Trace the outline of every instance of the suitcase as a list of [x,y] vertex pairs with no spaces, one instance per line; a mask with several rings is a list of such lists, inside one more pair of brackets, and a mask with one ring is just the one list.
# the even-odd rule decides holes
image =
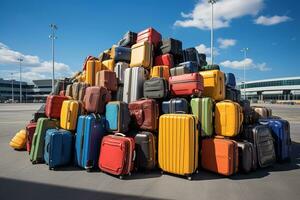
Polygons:
[[147,69],[150,69],[152,66],[152,53],[153,49],[152,44],[146,41],[144,42],[140,42],[136,44],[134,44],[131,48],[131,56],[130,67],[143,67]]
[[203,168],[210,171],[223,175],[228,176],[232,175],[238,171],[238,164],[239,160],[238,153],[238,146],[236,142],[232,140],[216,137],[218,138],[211,138],[203,139],[202,142],[202,146],[201,163]]
[[83,101],[86,89],[89,85],[85,83],[81,82],[77,83],[73,83],[72,88],[72,96],[74,100],[77,100],[82,102]]
[[250,105],[250,104],[249,100],[240,100],[239,104],[240,104],[243,110],[243,116],[244,114],[243,120],[244,118],[243,123],[247,125],[250,124],[256,124],[254,123],[258,122],[258,117],[255,112],[253,108]]
[[118,81],[118,84],[124,84],[125,71],[128,67],[129,69],[129,64],[128,64],[124,62],[119,62],[117,63],[116,64],[114,70],[115,74],[116,72],[116,77]]
[[130,115],[128,107],[128,104],[120,101],[111,101],[113,102],[109,102],[106,106],[105,119],[106,117],[106,130],[109,132],[120,132],[124,133],[128,131],[129,126],[130,122]]
[[76,133],[75,148],[75,163],[79,166],[89,171],[94,168],[98,168],[98,162],[101,142],[102,138],[105,134],[105,118],[99,115],[92,114],[88,115],[83,115],[79,116],[78,120],[78,124]]
[[17,150],[22,150],[26,148],[26,130],[23,129],[16,133],[16,134],[11,140],[9,144],[11,147]]
[[173,68],[174,66],[174,59],[172,54],[162,54],[164,55],[156,56],[155,59],[154,64],[155,66],[162,65],[170,67],[168,68]]
[[73,93],[72,95],[73,89],[72,88],[73,84],[71,84],[67,86],[65,96],[69,97],[71,100],[73,97]]
[[163,78],[167,80],[169,79],[170,75],[169,67],[167,66],[162,65],[160,66],[154,66],[151,70],[150,78],[151,76],[151,78],[158,77]]
[[33,114],[33,118],[32,120],[33,122],[37,122],[39,118],[43,118],[47,117],[45,113],[45,110],[46,104],[42,104],[40,108]]
[[66,90],[67,85],[71,84],[71,80],[68,78],[63,79],[65,80],[57,80],[55,83],[54,90],[53,94],[51,91],[51,95],[59,95],[59,92],[63,90]]
[[46,132],[45,141],[44,154],[44,158],[45,162],[49,167],[51,170],[57,167],[66,165],[70,164],[70,163],[72,159],[73,141],[73,135],[68,131],[60,129],[48,129]]
[[124,175],[130,175],[134,168],[135,152],[135,143],[133,138],[127,137],[119,132],[114,135],[108,135],[104,137],[101,144],[99,160],[98,165],[100,169],[104,172],[114,175],[119,176],[120,179],[122,179]]
[[156,137],[153,133],[145,131],[141,131],[136,134],[136,135],[134,139],[135,141],[136,156],[135,163],[135,168],[139,170],[151,170],[155,168],[157,163],[156,153]]
[[237,141],[238,146],[239,162],[239,169],[244,172],[247,173],[248,173],[251,171],[256,169],[257,167],[257,158],[256,151],[253,144],[252,143],[245,140],[243,141]]
[[[104,62],[103,61],[111,59],[110,52],[110,50],[107,50],[101,53],[100,54],[98,60],[99,58],[100,63]],[[106,70],[108,69],[103,69]]]
[[143,87],[145,79],[146,71],[144,68],[140,67],[136,67],[132,68],[129,68],[125,70],[124,86],[123,97],[123,101],[127,103],[129,103],[133,101],[135,101],[143,97]]
[[103,70],[107,70],[114,71],[115,63],[116,62],[112,59],[108,59],[110,60],[106,60],[102,61]]
[[174,68],[170,69],[171,75],[172,76],[181,75],[183,74],[194,73],[199,71],[198,66],[199,65],[195,62],[191,62],[190,61],[182,63],[181,63]]
[[96,81],[95,85],[100,87],[104,87],[111,91],[117,91],[117,86],[118,88],[116,74],[114,71],[107,70],[103,70],[96,73]]
[[226,73],[225,76],[225,85],[229,87],[234,88],[236,87],[236,79],[234,74],[232,73]]
[[149,42],[149,43],[154,45],[156,47],[158,46],[160,42],[162,37],[160,36],[162,35],[153,28],[151,27],[149,28],[148,28],[142,31],[137,34],[137,43],[141,42],[145,42],[145,41]]
[[45,113],[48,118],[54,118],[59,119],[60,117],[61,110],[63,102],[63,101],[68,100],[68,97],[55,95],[49,95],[47,98],[46,102]]
[[163,78],[151,78],[150,80],[146,80],[144,83],[143,89],[144,89],[143,95],[145,98],[162,99],[167,97],[168,95],[168,81]]
[[163,101],[162,104],[162,114],[177,113],[189,114],[190,107],[188,101],[186,99],[182,98],[174,98],[167,101]]
[[225,99],[225,88],[224,73],[218,70],[212,70],[208,71],[203,71],[199,73],[203,76],[204,83],[204,87],[203,96],[210,97],[214,99],[216,101],[221,101]]
[[274,144],[276,156],[277,160],[280,161],[290,160],[291,156],[292,144],[290,136],[290,126],[288,121],[287,120],[279,119],[263,119],[265,120],[260,120],[260,123],[266,125],[272,130],[271,132],[274,139]]
[[210,63],[210,65],[206,65],[201,68],[202,71],[215,70],[220,70],[220,66],[216,64],[211,65]]
[[181,56],[182,54],[182,42],[178,40],[172,38],[169,38],[162,40],[160,48],[160,53],[163,54],[171,54],[177,56]]
[[201,53],[199,54],[198,55],[200,62],[200,68],[201,68],[206,65],[207,65],[206,56],[206,54]]
[[212,136],[213,134],[213,117],[214,103],[213,99],[212,99],[208,97],[203,97],[205,98],[192,98],[191,101],[191,106],[192,114],[197,116],[199,121],[201,125],[201,136]]
[[91,59],[93,60],[88,60],[86,66],[86,76],[85,83],[89,84],[90,86],[94,86],[95,84],[95,78],[96,74],[98,71],[106,69],[106,66],[102,65],[102,63],[97,59]]
[[59,96],[65,96],[66,90],[62,90],[59,92]]
[[158,151],[158,159],[160,170],[174,174],[187,176],[190,181],[192,179],[191,175],[195,172],[198,167],[199,146],[198,121],[196,116],[188,114],[164,114],[159,118]]
[[129,47],[130,47],[136,43],[137,37],[137,33],[136,33],[129,31],[127,32],[126,32],[122,39],[118,42],[118,46]]
[[225,100],[227,101],[223,101],[216,103],[215,110],[215,119],[214,123],[215,127],[215,131],[217,135],[232,137],[236,136],[239,134],[243,120],[243,116],[242,109],[239,104],[236,103],[231,101]]
[[33,137],[32,144],[30,152],[30,159],[33,165],[34,164],[44,162],[44,148],[46,131],[49,129],[57,128],[60,122],[54,119],[42,118],[40,118],[37,123],[36,129]]
[[268,126],[264,125],[249,125],[244,127],[244,131],[243,132],[242,137],[252,143],[256,149],[257,155],[257,160],[258,166],[262,167],[261,168],[270,166],[274,164],[276,160],[275,148],[273,142],[272,134],[270,129]]
[[111,58],[116,62],[122,61],[130,63],[128,62],[130,62],[131,54],[131,49],[126,47],[117,46],[113,46],[111,49]]
[[78,116],[82,113],[82,103],[78,101],[74,100],[66,100],[68,101],[64,101],[62,106],[60,120],[60,127],[63,129],[72,131],[76,130],[77,120]]
[[26,127],[26,136],[27,140],[26,141],[26,150],[30,153],[32,143],[34,132],[35,134],[35,128],[36,130],[37,123],[33,121],[31,121]]
[[203,89],[203,77],[198,73],[193,73],[189,74],[186,74],[177,76],[173,76],[169,78],[169,86],[171,94],[171,95],[176,96],[191,96],[189,95],[200,97],[202,93]]
[[235,102],[239,102],[241,98],[241,94],[240,90],[239,90],[226,86],[225,98],[226,100],[230,100]]
[[270,108],[259,106],[252,106],[252,107],[254,110],[258,118],[262,119],[266,118],[270,118],[272,115],[272,110]]
[[184,62],[191,61],[196,62],[198,66],[199,65],[200,67],[200,61],[198,56],[198,52],[193,46],[192,48],[188,48],[183,50],[183,60]]
[[92,87],[88,87],[86,90],[86,94],[84,98],[84,104],[85,108],[88,113],[97,113],[101,114],[104,113],[105,104],[111,100],[111,96],[109,92],[106,88],[102,87],[94,86]]
[[138,129],[152,131],[157,131],[158,127],[159,111],[159,107],[155,100],[151,99],[142,99],[137,101],[129,103],[128,106],[131,117],[131,120],[136,128]]
[[119,85],[117,91],[112,93],[112,96],[111,100],[114,101],[123,101],[123,93],[124,87],[123,85]]

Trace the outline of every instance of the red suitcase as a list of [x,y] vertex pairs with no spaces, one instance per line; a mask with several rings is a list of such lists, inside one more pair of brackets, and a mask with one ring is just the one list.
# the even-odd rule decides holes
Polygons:
[[157,47],[159,43],[161,40],[161,34],[155,30],[156,29],[149,27],[151,28],[149,28],[138,33],[137,38],[137,43],[147,41],[151,43],[155,46]]
[[47,117],[51,118],[55,118],[59,119],[60,117],[62,104],[64,100],[68,100],[68,97],[64,96],[54,95],[49,95],[47,98],[46,102],[45,113]]
[[173,76],[169,78],[169,86],[171,93],[171,95],[176,96],[190,96],[188,95],[196,96],[200,97],[204,89],[203,84],[203,77],[198,73],[191,73],[189,74],[185,74],[177,76]]
[[132,171],[134,166],[135,152],[135,142],[133,138],[125,137],[126,136],[120,133],[116,133],[115,135],[108,135],[104,137],[103,137],[100,149],[100,153],[98,165],[101,170],[110,174],[118,176],[122,179],[124,174],[125,175],[130,175],[131,171]]
[[60,96],[65,96],[66,92],[66,90],[61,90],[59,93]]
[[26,137],[27,135],[26,148],[29,153],[30,153],[32,143],[34,132],[35,134],[35,131],[37,123],[32,121],[26,126]]
[[155,65],[153,66],[166,65],[164,66],[169,66],[169,68],[173,68],[174,67],[174,63],[173,56],[172,54],[162,54],[164,55],[157,56],[155,59]]

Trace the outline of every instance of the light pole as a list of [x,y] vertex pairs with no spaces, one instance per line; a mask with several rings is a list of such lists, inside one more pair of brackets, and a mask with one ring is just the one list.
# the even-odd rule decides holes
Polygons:
[[12,95],[11,93],[12,97],[12,104],[14,101],[14,92],[13,79],[13,73],[11,73],[11,77],[12,83],[11,82],[12,90]]
[[[243,67],[244,71],[244,78],[242,79],[244,79],[243,83],[244,93],[244,98],[246,101],[246,86],[245,88],[246,82],[246,72],[245,67],[246,69],[246,65],[244,62],[244,69]],[[247,57],[247,53],[249,50],[249,48],[244,48],[240,51],[243,52],[244,56],[244,61]]]
[[211,64],[213,64],[214,60],[213,49],[214,47],[213,48],[214,44],[214,27],[213,20],[214,22],[213,13],[213,6],[216,2],[218,0],[208,0],[208,3],[212,4],[211,5]]
[[54,69],[54,40],[58,38],[55,35],[55,31],[58,29],[56,25],[54,24],[50,24],[51,31],[52,31],[50,36],[49,37],[52,41],[52,93],[54,93],[54,81],[55,77],[54,72],[55,74]]
[[22,77],[21,64],[23,60],[22,58],[18,58],[17,60],[19,61],[20,71],[20,103],[22,103]]

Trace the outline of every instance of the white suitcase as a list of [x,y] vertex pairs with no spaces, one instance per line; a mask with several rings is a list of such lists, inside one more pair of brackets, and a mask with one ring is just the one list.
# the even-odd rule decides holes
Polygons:
[[123,97],[123,101],[127,103],[129,103],[133,101],[135,101],[143,97],[143,87],[145,79],[146,73],[147,71],[142,67],[132,67],[134,68],[129,68],[125,70],[124,86]]
[[116,65],[114,69],[114,71],[116,74],[116,76],[118,80],[118,84],[124,84],[124,77],[125,71],[128,67],[129,69],[129,64],[124,62],[120,62],[116,63]]

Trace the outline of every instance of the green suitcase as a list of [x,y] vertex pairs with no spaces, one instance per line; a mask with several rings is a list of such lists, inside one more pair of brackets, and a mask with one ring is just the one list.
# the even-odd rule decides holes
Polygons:
[[201,124],[201,136],[212,136],[213,132],[213,114],[214,102],[212,98],[206,97],[204,98],[192,98],[191,102],[192,114],[197,116]]
[[44,118],[39,118],[37,122],[37,124],[36,129],[34,134],[31,148],[30,153],[30,159],[33,164],[40,163],[44,161],[44,147],[46,131],[49,129],[57,128],[58,126],[58,121],[54,119]]
[[202,66],[201,71],[214,70],[220,70],[220,66],[216,64],[212,64],[214,65],[210,65]]

